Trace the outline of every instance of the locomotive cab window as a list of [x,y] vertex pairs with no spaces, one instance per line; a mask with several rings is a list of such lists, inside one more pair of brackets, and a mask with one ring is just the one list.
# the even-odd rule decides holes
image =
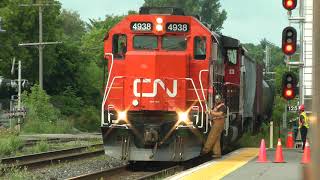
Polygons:
[[123,34],[117,34],[113,36],[113,53],[115,58],[118,59],[122,59],[124,58],[127,51],[127,36]]
[[194,38],[194,59],[199,60],[205,60],[206,58],[206,38],[204,37],[200,37],[198,36]]
[[133,39],[133,45],[134,49],[141,50],[154,50],[158,48],[158,41],[157,36],[143,35],[135,35]]
[[164,36],[162,40],[162,49],[170,51],[182,51],[186,50],[187,46],[187,44],[186,37],[182,36]]
[[229,64],[233,64],[233,65],[237,64],[237,50],[235,49],[231,49],[227,50],[227,52],[228,60]]

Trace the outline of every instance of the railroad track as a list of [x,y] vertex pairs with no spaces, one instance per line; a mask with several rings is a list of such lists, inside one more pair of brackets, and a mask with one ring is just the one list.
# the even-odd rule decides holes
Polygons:
[[33,146],[42,141],[52,144],[63,143],[75,141],[84,141],[93,140],[89,138],[48,138],[46,139],[31,139],[25,140],[24,145],[27,146]]
[[[173,163],[168,165],[164,164],[158,166],[150,162],[148,162],[152,164],[145,164],[143,165],[139,164],[137,165],[141,167],[135,168],[137,164],[138,163],[128,164],[110,169],[91,173],[70,178],[67,180],[94,180],[99,179],[99,180],[103,179],[112,180],[139,180],[158,179],[162,179],[183,171],[194,167],[204,163],[208,161],[212,160],[211,155],[207,155],[199,157],[183,162],[178,163]],[[227,155],[233,151],[224,152],[223,156]]]
[[168,168],[161,168],[160,170],[156,171],[138,171],[132,170],[129,164],[125,165],[106,170],[87,174],[75,177],[70,178],[67,180],[94,180],[98,179],[119,180],[123,179],[138,180],[143,180],[160,178],[167,177],[167,176],[175,174],[175,173],[183,171],[184,167],[179,165],[172,166]]
[[53,138],[55,139],[46,139],[42,140],[38,139],[27,140],[24,142],[24,146],[29,146],[27,147],[33,146],[42,141],[49,143],[49,144],[64,143],[73,141],[77,141],[78,139],[73,138],[67,139]]
[[[95,145],[73,148],[61,150],[47,152],[35,154],[16,157],[4,158],[0,160],[2,165],[3,163],[5,166],[5,170],[6,168],[17,167],[26,167],[29,169],[36,169],[40,167],[46,166],[51,164],[74,160],[86,158],[98,156],[104,154],[103,144],[95,144]],[[92,150],[90,151],[87,150]]]

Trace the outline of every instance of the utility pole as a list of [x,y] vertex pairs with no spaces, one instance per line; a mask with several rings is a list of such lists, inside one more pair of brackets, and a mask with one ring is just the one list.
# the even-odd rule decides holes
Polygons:
[[[19,59],[18,64],[18,110],[20,113],[21,109],[21,62]],[[19,115],[18,120],[18,130],[20,133],[20,128],[21,120]]]
[[[17,99],[18,103],[17,105],[17,109],[14,108],[14,103],[10,105],[10,111],[21,112],[21,87],[22,79],[21,66],[21,62],[19,59],[18,64],[18,79],[13,82],[15,82],[19,83],[18,84],[18,92]],[[12,63],[11,74],[13,75],[15,71],[15,65],[16,59],[14,56]],[[19,115],[17,125],[17,130],[20,131],[20,129],[21,119]],[[11,119],[10,121],[10,128],[11,126]],[[14,98],[11,99],[14,100]]]
[[45,46],[46,45],[50,45],[62,43],[63,42],[43,42],[43,7],[48,6],[57,6],[57,4],[45,4],[40,3],[36,4],[22,4],[19,6],[24,7],[38,7],[39,9],[39,42],[37,43],[22,43],[18,45],[21,46],[37,46],[39,51],[39,85],[42,90],[43,88],[43,50]]
[[319,153],[320,145],[320,125],[319,121],[320,115],[320,105],[319,107],[320,99],[320,78],[319,80],[320,72],[320,10],[319,12],[320,6],[320,1],[318,0],[313,0],[313,78],[312,76],[313,81],[312,96],[313,94],[312,103],[312,116],[311,120],[312,140],[312,147],[311,145],[312,150],[311,154],[312,158],[311,166],[312,178],[315,180],[319,178],[320,177],[320,173],[319,169],[320,165],[320,151]]
[[266,71],[265,69],[267,75],[269,72],[270,57],[270,48],[267,42],[265,49],[265,59]]

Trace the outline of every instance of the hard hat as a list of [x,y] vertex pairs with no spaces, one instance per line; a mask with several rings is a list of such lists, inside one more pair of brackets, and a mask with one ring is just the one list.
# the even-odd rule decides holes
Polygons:
[[299,107],[299,111],[304,111],[305,109],[304,104],[301,104]]
[[219,100],[223,100],[222,99],[221,95],[217,94],[215,97],[215,101]]

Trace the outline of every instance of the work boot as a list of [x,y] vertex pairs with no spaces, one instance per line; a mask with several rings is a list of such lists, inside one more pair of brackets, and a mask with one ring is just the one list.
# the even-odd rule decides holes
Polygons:
[[219,159],[223,156],[220,155],[212,155],[213,158]]

